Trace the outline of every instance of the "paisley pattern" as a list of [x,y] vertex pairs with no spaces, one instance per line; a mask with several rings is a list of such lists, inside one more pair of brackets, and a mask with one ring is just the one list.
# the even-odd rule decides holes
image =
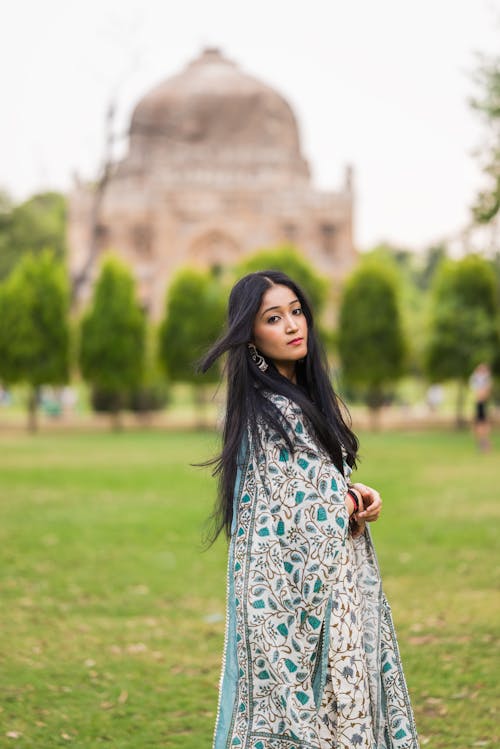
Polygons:
[[368,674],[363,638],[363,605],[357,572],[354,562],[354,549],[352,537],[348,537],[339,562],[339,574],[332,592],[332,617],[330,625],[330,645],[328,659],[328,675],[319,714],[322,725],[321,736],[325,749],[359,747],[366,749],[373,747],[373,733],[370,709]]
[[228,592],[226,634],[214,749],[316,749],[358,747],[365,749],[418,749],[417,738],[388,605],[382,594],[378,567],[368,532],[354,541],[350,535],[345,498],[347,479],[338,471],[325,451],[314,442],[299,406],[284,397],[272,394],[268,395],[281,412],[294,448],[292,453],[282,436],[263,425],[259,428],[262,450],[255,450],[250,435],[238,477],[228,567]]

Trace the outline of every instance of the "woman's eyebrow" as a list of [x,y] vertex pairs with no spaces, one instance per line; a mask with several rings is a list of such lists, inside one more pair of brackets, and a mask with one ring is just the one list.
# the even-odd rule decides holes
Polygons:
[[[282,308],[279,305],[277,306],[270,307],[263,311],[261,315],[261,317],[265,315],[268,312],[272,310],[277,310]],[[287,305],[290,306],[299,301],[298,299],[294,299]]]

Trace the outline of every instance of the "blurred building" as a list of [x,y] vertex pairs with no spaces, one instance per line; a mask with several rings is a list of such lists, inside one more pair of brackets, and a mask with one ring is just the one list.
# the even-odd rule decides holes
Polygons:
[[[356,262],[352,233],[353,196],[351,171],[347,169],[344,185],[336,192],[324,192],[313,189],[308,163],[302,154],[297,121],[287,101],[273,89],[245,73],[216,49],[206,49],[180,73],[165,81],[144,96],[135,107],[130,124],[128,154],[113,167],[98,217],[99,251],[112,248],[135,270],[142,301],[156,318],[162,314],[166,288],[177,267],[187,264],[205,267],[233,264],[255,250],[287,243],[299,247],[319,271],[335,279],[342,278]],[[70,195],[69,226],[70,263],[73,274],[82,268],[88,252],[92,222],[92,188],[80,183]],[[92,276],[82,288],[82,299],[90,296]]]

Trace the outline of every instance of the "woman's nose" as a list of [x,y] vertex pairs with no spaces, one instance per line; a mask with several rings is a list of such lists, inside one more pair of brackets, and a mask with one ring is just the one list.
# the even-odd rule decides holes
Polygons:
[[297,321],[294,316],[289,316],[287,319],[287,331],[293,332],[294,331],[298,329]]

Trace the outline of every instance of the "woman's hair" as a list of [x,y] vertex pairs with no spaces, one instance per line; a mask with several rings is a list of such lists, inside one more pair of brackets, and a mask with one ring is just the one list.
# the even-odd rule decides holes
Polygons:
[[[240,279],[233,288],[229,298],[227,331],[213,346],[200,363],[201,372],[206,372],[222,354],[227,353],[225,371],[227,378],[227,400],[223,432],[223,445],[221,454],[203,465],[215,465],[213,473],[219,480],[218,498],[212,515],[213,529],[208,539],[212,544],[223,528],[230,537],[233,509],[233,498],[239,452],[248,427],[254,444],[259,450],[258,420],[262,420],[282,435],[292,451],[293,447],[284,425],[282,413],[264,393],[273,392],[285,396],[299,405],[312,426],[317,440],[325,449],[338,469],[343,473],[343,447],[348,465],[355,466],[358,447],[357,439],[344,418],[329,378],[325,354],[314,328],[312,311],[304,292],[283,272],[269,270],[249,274]],[[294,292],[299,301],[308,326],[307,356],[296,364],[297,386],[279,372],[270,360],[264,373],[251,358],[247,344],[253,339],[253,326],[265,292],[273,285],[286,286]]]

